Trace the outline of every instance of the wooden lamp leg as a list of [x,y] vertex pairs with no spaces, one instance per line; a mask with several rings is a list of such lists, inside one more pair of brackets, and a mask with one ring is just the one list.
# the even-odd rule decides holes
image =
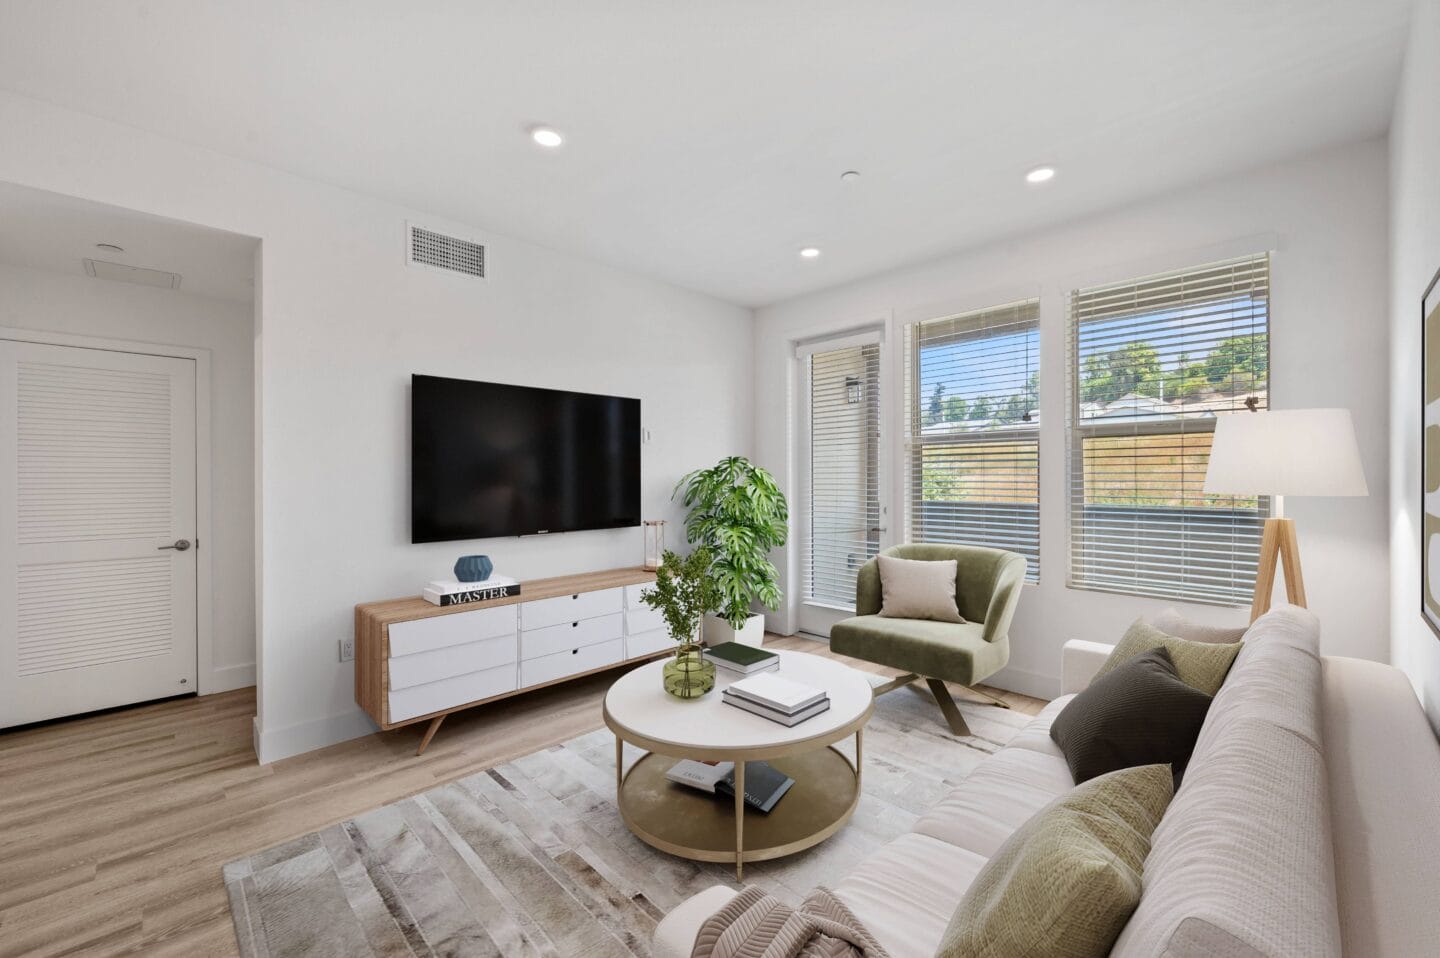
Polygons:
[[1305,608],[1307,603],[1294,520],[1284,518],[1267,518],[1264,526],[1251,617],[1252,622],[1269,610],[1278,565],[1282,567],[1285,580],[1287,602]]

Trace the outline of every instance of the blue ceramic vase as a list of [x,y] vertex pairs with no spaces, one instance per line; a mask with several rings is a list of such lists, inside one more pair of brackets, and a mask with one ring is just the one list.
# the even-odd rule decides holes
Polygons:
[[478,582],[488,579],[493,571],[493,563],[487,555],[472,555],[459,557],[454,567],[454,573],[457,580],[461,582]]

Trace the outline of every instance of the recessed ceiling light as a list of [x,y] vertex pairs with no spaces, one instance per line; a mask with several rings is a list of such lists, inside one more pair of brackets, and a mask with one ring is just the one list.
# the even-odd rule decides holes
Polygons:
[[1044,183],[1050,180],[1054,177],[1056,172],[1053,167],[1043,166],[1031,170],[1025,176],[1026,181],[1032,184]]
[[124,252],[123,247],[109,243],[95,243],[96,248],[113,252]]
[[842,173],[840,176],[841,181],[847,183],[856,183],[860,178],[861,174],[855,170],[849,170]]
[[821,255],[820,249],[815,247],[808,247],[800,249],[799,254],[802,258],[811,259],[815,259]]
[[553,149],[561,145],[564,141],[563,136],[554,129],[543,126],[537,126],[530,129],[530,135],[533,141],[540,146]]

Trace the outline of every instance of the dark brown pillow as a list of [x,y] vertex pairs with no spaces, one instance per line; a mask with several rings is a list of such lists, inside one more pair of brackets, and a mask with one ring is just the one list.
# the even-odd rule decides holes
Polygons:
[[1061,749],[1077,784],[1118,769],[1154,764],[1170,764],[1177,786],[1192,752],[1212,698],[1181,681],[1167,649],[1157,648],[1132,657],[1098,679],[1073,699],[1054,720],[1049,734]]

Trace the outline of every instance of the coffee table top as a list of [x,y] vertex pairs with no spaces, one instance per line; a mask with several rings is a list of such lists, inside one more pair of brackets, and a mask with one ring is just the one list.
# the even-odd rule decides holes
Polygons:
[[716,689],[697,699],[683,700],[670,695],[663,689],[662,670],[667,658],[638,667],[618,679],[605,694],[604,711],[606,724],[623,739],[654,751],[674,746],[679,757],[716,758],[729,754],[794,752],[807,745],[822,746],[838,740],[864,726],[874,708],[871,686],[864,674],[836,661],[803,652],[776,650],[781,660],[778,676],[826,690],[832,702],[829,710],[790,728],[725,703],[720,690],[745,676],[716,667]]

